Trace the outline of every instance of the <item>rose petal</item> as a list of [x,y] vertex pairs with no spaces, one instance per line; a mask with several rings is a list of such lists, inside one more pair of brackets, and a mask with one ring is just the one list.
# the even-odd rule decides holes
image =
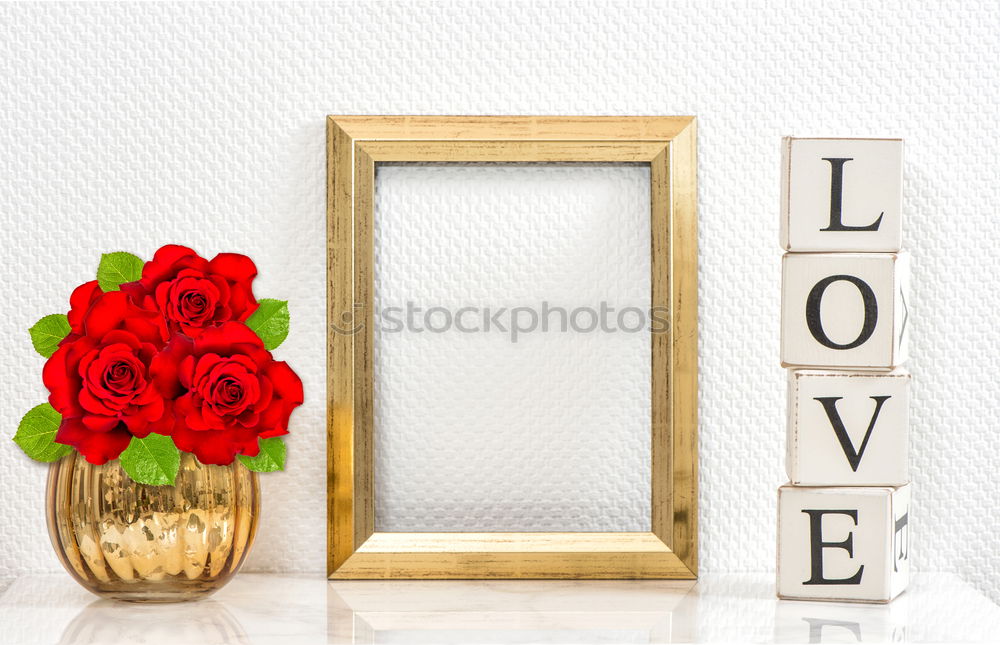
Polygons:
[[181,383],[180,370],[186,359],[190,359],[192,367],[195,361],[191,355],[194,348],[193,340],[179,335],[173,337],[166,347],[152,358],[150,365],[150,374],[158,390],[168,399],[176,398],[185,386]]
[[232,253],[220,253],[213,258],[209,264],[209,270],[214,273],[221,275],[234,282],[239,283],[247,283],[253,280],[257,274],[257,268],[252,260],[245,255]]
[[149,293],[140,280],[119,285],[119,290],[125,293],[133,303],[140,307],[143,306],[146,299],[149,295]]
[[80,378],[75,374],[75,370],[67,369],[68,358],[74,353],[74,345],[63,345],[45,363],[42,374],[43,384],[50,390],[49,403],[64,416],[79,416],[82,412],[75,396],[79,389]]
[[104,294],[95,301],[83,319],[83,327],[85,334],[93,338],[101,338],[107,333],[119,327],[126,317],[129,302],[126,294],[118,291]]
[[200,355],[208,353],[216,353],[220,355],[235,355],[234,345],[244,344],[251,348],[265,349],[258,335],[243,323],[231,321],[215,327],[206,329],[196,342],[196,353]]
[[67,315],[70,326],[74,331],[80,332],[84,316],[95,299],[103,293],[99,286],[98,282],[95,280],[83,284],[76,288],[71,295],[70,300],[70,310]]
[[176,245],[165,245],[156,251],[152,259],[143,266],[142,281],[148,287],[152,282],[161,280],[164,276],[173,275],[176,271],[175,265],[184,263],[191,264],[193,259],[200,259],[196,252],[187,247]]
[[239,450],[239,446],[232,441],[233,437],[227,433],[214,431],[194,432],[186,428],[177,427],[173,435],[175,443],[180,450],[194,453],[200,462],[204,464],[223,465],[231,464]]
[[275,394],[294,407],[301,404],[304,398],[302,382],[294,371],[283,361],[275,361],[268,364],[265,368],[264,373],[274,386]]
[[200,432],[212,429],[203,417],[204,409],[193,409],[185,416],[184,420],[188,428],[194,431]]
[[55,441],[60,444],[69,445],[75,448],[92,464],[99,465],[116,458],[127,448],[132,436],[125,430],[118,428],[105,432],[93,432],[86,428],[80,418],[64,418],[56,434]]
[[119,423],[119,419],[114,416],[84,415],[82,418],[83,425],[89,430],[93,432],[107,432],[115,428]]
[[89,388],[85,387],[78,393],[78,401],[83,409],[92,414],[108,416],[117,416],[123,406],[112,400],[97,397],[91,392]]
[[276,426],[271,429],[260,432],[258,436],[262,439],[286,435],[289,434],[288,430],[282,426]]

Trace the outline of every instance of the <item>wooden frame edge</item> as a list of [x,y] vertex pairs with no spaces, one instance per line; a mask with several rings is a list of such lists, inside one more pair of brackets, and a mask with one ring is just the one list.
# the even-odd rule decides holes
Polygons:
[[375,533],[332,575],[331,579],[695,579],[696,574],[652,532],[629,533]]
[[[328,122],[328,422],[327,574],[329,578],[696,578],[698,569],[697,392],[697,251],[696,118],[688,117],[329,117]],[[647,161],[651,168],[653,257],[665,258],[669,268],[665,282],[654,286],[653,302],[669,298],[671,328],[668,341],[669,370],[666,380],[653,382],[653,396],[670,396],[669,417],[652,421],[667,426],[670,444],[657,446],[655,429],[653,450],[669,455],[669,469],[654,469],[652,485],[671,487],[667,502],[658,504],[654,489],[652,532],[639,534],[582,534],[608,536],[642,535],[641,549],[630,537],[611,550],[586,551],[594,542],[569,533],[517,533],[524,551],[505,551],[506,560],[479,544],[473,548],[464,533],[399,534],[374,532],[372,439],[361,431],[371,411],[366,401],[371,376],[360,369],[356,354],[371,349],[371,307],[366,307],[362,337],[335,333],[334,312],[351,313],[370,282],[370,263],[356,261],[355,246],[359,241],[369,252],[375,161],[467,161],[473,148],[476,161],[594,161],[613,156],[616,161]],[[541,536],[561,545],[557,550],[538,551],[533,537]],[[427,551],[426,544],[448,539],[455,548]],[[438,152],[427,152],[404,142],[431,144]],[[351,379],[332,379],[333,370],[351,374]],[[488,533],[494,546],[503,533]],[[387,544],[401,550],[386,552]],[[667,252],[657,255],[657,244]],[[578,567],[557,566],[560,561]]]

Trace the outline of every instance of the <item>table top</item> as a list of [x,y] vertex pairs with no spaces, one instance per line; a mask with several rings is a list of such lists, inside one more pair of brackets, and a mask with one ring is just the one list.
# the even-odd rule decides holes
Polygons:
[[376,643],[422,644],[751,642],[759,643],[995,642],[1000,639],[1000,608],[953,574],[916,574],[908,591],[888,605],[780,601],[775,598],[772,574],[705,575],[699,582],[645,581],[327,581],[321,577],[267,574],[241,574],[214,596],[197,602],[165,605],[132,604],[97,599],[64,575],[27,576],[14,580],[0,596],[0,641],[6,644],[145,643],[249,644]]

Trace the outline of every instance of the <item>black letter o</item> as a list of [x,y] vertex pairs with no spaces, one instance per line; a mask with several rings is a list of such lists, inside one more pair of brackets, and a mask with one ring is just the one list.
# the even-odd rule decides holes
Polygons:
[[[843,350],[852,349],[865,343],[873,334],[877,323],[878,313],[877,301],[874,292],[868,284],[856,276],[844,275],[834,275],[819,281],[811,290],[807,298],[806,307],[806,319],[809,330],[815,339],[824,346],[832,349]],[[823,329],[820,314],[820,307],[823,295],[828,285],[838,281],[845,281],[849,282],[857,287],[862,297],[864,308],[864,323],[858,337],[849,344],[838,344],[830,340]]]

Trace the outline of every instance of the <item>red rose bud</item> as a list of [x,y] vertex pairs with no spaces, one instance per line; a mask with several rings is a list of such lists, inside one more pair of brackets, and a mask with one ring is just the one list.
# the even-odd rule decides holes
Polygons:
[[232,463],[237,454],[257,456],[259,449],[257,440],[286,434],[290,414],[303,400],[302,382],[285,362],[274,361],[258,336],[242,322],[227,322],[220,326],[207,328],[194,340],[178,334],[154,359],[151,370],[159,390],[175,400],[172,411],[174,415],[173,440],[180,450],[194,453],[201,463],[223,465]]
[[189,248],[176,245],[167,245],[160,248],[151,260],[144,265],[141,279],[136,282],[122,284],[120,288],[140,307],[159,310],[172,331],[181,331],[194,339],[207,327],[230,321],[245,321],[258,307],[252,291],[252,282],[258,271],[250,258],[239,254],[223,253],[208,261]]

